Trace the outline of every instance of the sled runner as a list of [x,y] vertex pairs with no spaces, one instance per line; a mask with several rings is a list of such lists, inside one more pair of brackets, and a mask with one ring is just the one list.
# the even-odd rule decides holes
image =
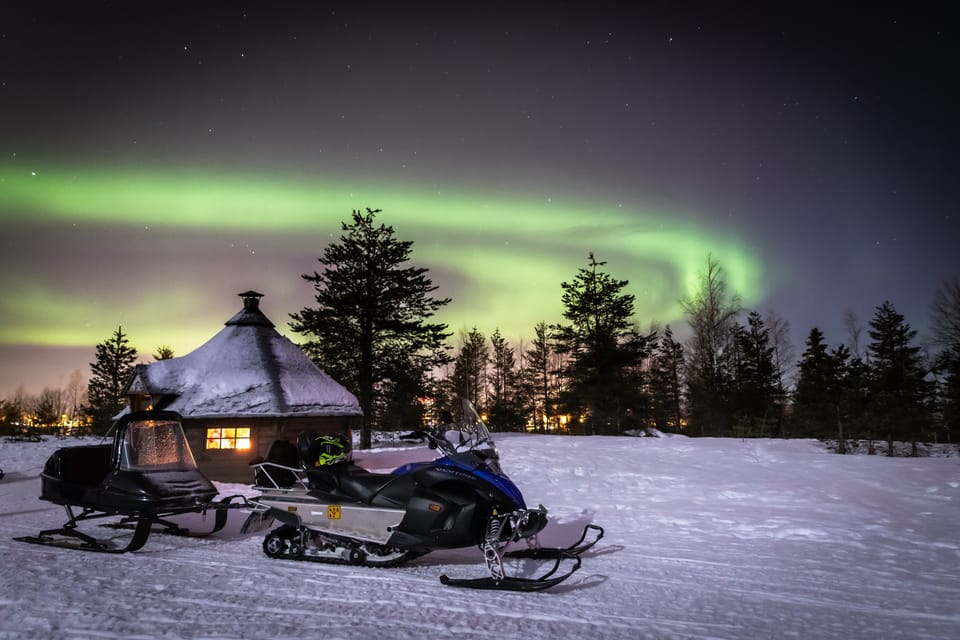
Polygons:
[[[500,468],[497,449],[490,434],[469,402],[462,400],[460,420],[421,434],[442,456],[433,461],[405,465],[388,474],[371,473],[351,462],[348,442],[341,437],[302,433],[295,451],[282,447],[270,452],[266,461],[254,464],[255,486],[262,494],[249,502],[255,506],[244,529],[275,519],[282,525],[267,534],[262,546],[269,557],[368,566],[394,566],[435,550],[478,546],[482,552],[488,575],[474,580],[441,576],[441,583],[452,586],[520,591],[542,590],[561,583],[581,567],[580,555],[603,537],[603,528],[589,524],[578,541],[566,549],[536,548],[536,535],[547,525],[547,511],[544,507],[528,508],[519,489]],[[538,579],[506,576],[504,558],[524,558],[553,561],[550,569]],[[507,544],[525,540],[532,548],[504,554]],[[584,542],[590,530],[596,534],[592,541]]]
[[[157,524],[164,533],[190,535],[189,531],[167,519],[180,514],[214,512],[214,523],[209,535],[224,527],[229,509],[247,506],[242,496],[231,496],[215,502],[217,489],[197,468],[177,413],[163,411],[146,411],[124,415],[114,426],[112,444],[70,447],[57,450],[48,459],[41,475],[41,499],[63,506],[69,520],[59,528],[44,530],[35,535],[15,538],[24,542],[99,552],[120,553],[135,551],[143,547]],[[133,535],[122,547],[109,540],[99,539],[78,529],[79,523],[120,515],[122,520],[109,526],[133,529]]]

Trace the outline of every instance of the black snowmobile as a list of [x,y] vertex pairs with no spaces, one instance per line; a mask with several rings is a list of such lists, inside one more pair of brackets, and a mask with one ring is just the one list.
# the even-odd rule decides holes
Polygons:
[[[218,490],[198,469],[182,428],[180,416],[174,412],[160,411],[127,413],[113,426],[113,444],[68,447],[55,451],[47,461],[41,475],[41,499],[64,506],[69,520],[61,527],[42,531],[37,536],[17,537],[19,541],[99,552],[120,553],[138,550],[145,544],[155,525],[160,525],[162,532],[189,536],[189,531],[166,519],[184,513],[215,511],[213,530],[205,535],[219,531],[226,523],[228,509],[245,506],[247,501],[238,495],[215,501]],[[121,520],[110,526],[133,529],[133,534],[125,546],[119,547],[80,531],[79,522],[121,515]]]
[[[266,535],[262,549],[270,557],[370,566],[393,566],[435,550],[477,546],[481,549],[489,576],[475,579],[440,577],[442,584],[476,588],[527,591],[546,589],[562,582],[581,566],[580,555],[604,535],[602,527],[587,524],[579,540],[568,548],[537,548],[536,535],[548,524],[546,508],[528,508],[517,486],[502,472],[493,439],[469,402],[463,401],[459,421],[422,434],[443,455],[431,462],[411,463],[386,474],[370,473],[349,460],[349,445],[343,437],[301,433],[296,449],[289,443],[275,443],[266,461],[254,465],[257,488],[262,494],[249,502],[256,505],[247,525],[273,519],[283,524]],[[552,568],[539,578],[508,577],[504,572],[504,557],[530,558],[553,560]],[[526,539],[530,548],[505,553],[506,544]],[[585,542],[589,529],[597,533],[593,540]],[[567,572],[557,573],[566,560]]]

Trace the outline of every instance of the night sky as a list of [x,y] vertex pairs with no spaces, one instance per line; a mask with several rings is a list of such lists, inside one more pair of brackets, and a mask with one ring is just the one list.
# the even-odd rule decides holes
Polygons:
[[572,279],[592,250],[613,276],[629,280],[641,328],[656,322],[686,333],[679,302],[712,252],[746,307],[789,320],[798,355],[811,327],[820,326],[830,344],[846,342],[845,311],[868,323],[878,305],[889,299],[922,334],[936,287],[960,271],[958,208],[960,191],[951,153],[957,149],[957,23],[942,5],[912,3],[860,11],[838,5],[738,12],[669,3],[526,5],[516,3],[344,4],[204,3],[200,8],[168,3],[36,3],[3,3],[0,19],[0,398],[24,384],[28,393],[65,385],[72,370],[88,375],[94,347],[121,325],[145,360],[163,344],[182,356],[210,338],[239,307],[241,290],[258,289],[266,313],[288,336],[288,315],[313,302],[313,287],[302,279],[354,209],[379,208],[400,239],[414,240],[413,259],[453,301],[439,317],[456,333],[475,326],[488,335],[497,326],[509,340],[530,339],[535,322],[561,320],[561,281]]

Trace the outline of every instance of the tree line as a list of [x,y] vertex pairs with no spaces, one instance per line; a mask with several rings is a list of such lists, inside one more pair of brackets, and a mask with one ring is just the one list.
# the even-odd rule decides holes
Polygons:
[[561,323],[538,322],[530,344],[510,345],[497,328],[487,337],[475,327],[461,331],[453,347],[446,326],[431,321],[435,313],[451,300],[436,298],[426,270],[410,266],[412,243],[396,240],[392,227],[375,222],[380,211],[368,209],[342,224],[343,235],[319,258],[324,270],[302,276],[314,285],[316,305],[292,314],[291,329],[307,338],[302,346],[320,366],[358,392],[367,428],[407,428],[428,422],[457,395],[469,398],[495,429],[529,429],[588,434],[620,434],[632,430],[656,429],[705,436],[761,436],[834,438],[842,452],[848,439],[952,442],[957,432],[960,401],[960,279],[942,285],[932,307],[936,354],[923,354],[916,333],[888,300],[880,305],[866,328],[869,341],[861,345],[863,328],[853,318],[848,321],[853,344],[829,347],[820,329],[812,328],[799,361],[792,352],[788,322],[775,314],[744,309],[738,295],[730,290],[721,263],[708,255],[693,293],[681,301],[690,336],[681,344],[669,326],[640,330],[634,314],[635,297],[627,292],[628,281],[615,278],[593,254],[569,281],[559,283],[563,308]]
[[[327,246],[318,261],[323,268],[301,276],[315,287],[315,305],[291,314],[290,329],[303,337],[300,346],[317,365],[356,394],[363,411],[361,446],[369,446],[371,429],[408,429],[431,423],[456,395],[470,399],[494,429],[586,434],[618,434],[656,430],[702,436],[765,436],[834,439],[841,453],[852,440],[911,441],[954,442],[960,421],[960,278],[941,285],[932,304],[932,351],[921,350],[916,333],[889,300],[879,305],[865,328],[849,315],[847,343],[830,345],[819,327],[810,328],[800,359],[792,352],[789,323],[775,314],[744,309],[736,292],[730,291],[723,267],[715,257],[707,256],[692,294],[680,300],[690,336],[680,343],[669,325],[640,330],[627,280],[617,279],[593,253],[569,281],[558,283],[563,309],[560,323],[537,322],[530,343],[510,344],[496,328],[488,337],[475,327],[461,331],[452,345],[453,333],[433,316],[452,300],[439,297],[426,269],[411,264],[413,242],[398,240],[392,227],[378,222],[379,210],[354,211],[338,241]],[[124,405],[123,391],[137,355],[120,328],[97,348],[84,410],[94,424],[102,425]],[[154,359],[173,357],[168,347],[160,347]]]

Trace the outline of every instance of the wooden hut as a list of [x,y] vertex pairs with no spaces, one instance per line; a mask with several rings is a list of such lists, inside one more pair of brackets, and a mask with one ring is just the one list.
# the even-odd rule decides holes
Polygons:
[[200,469],[211,479],[230,482],[252,482],[249,464],[252,459],[265,456],[273,441],[279,439],[294,441],[301,431],[350,434],[362,414],[356,397],[320,369],[292,342],[279,334],[258,306],[263,294],[248,291],[240,294],[244,307],[225,323],[225,327],[204,344],[185,356],[138,366],[126,390],[131,410],[148,408],[172,410],[182,415],[184,428]]

